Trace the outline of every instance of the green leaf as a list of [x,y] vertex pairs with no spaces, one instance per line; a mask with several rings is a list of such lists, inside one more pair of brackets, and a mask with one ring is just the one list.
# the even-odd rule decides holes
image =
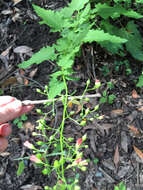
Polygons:
[[110,17],[114,19],[120,17],[120,15],[122,15],[127,16],[131,18],[135,18],[138,19],[143,17],[142,15],[136,12],[131,9],[132,10],[127,10],[120,5],[119,4],[114,6],[115,7],[112,7],[108,5],[105,2],[104,4],[98,3],[96,6],[96,10],[95,8],[97,15],[98,15],[102,17],[104,19],[108,19]]
[[58,160],[55,160],[54,163],[54,168],[57,169],[58,169],[59,165],[60,165]]
[[42,172],[44,175],[50,175],[51,174],[51,170],[48,166],[48,169],[47,167],[43,169]]
[[127,27],[126,27],[129,32],[128,38],[128,42],[126,43],[126,47],[127,49],[135,59],[142,61],[143,61],[143,49],[142,44],[143,46],[143,41],[141,36],[137,28],[137,25],[133,23],[135,22],[133,21],[129,21],[127,25]]
[[51,27],[54,31],[55,32],[60,31],[62,28],[64,23],[64,19],[63,21],[62,16],[59,11],[46,10],[40,7],[33,4],[33,7],[36,12],[38,16],[39,16],[44,20],[40,23],[42,24],[46,24]]
[[[56,63],[62,68],[65,69],[71,68],[74,62],[74,60],[70,57],[72,56],[68,55],[66,56],[65,56]],[[69,74],[70,74],[70,73],[69,72]]]
[[116,96],[112,94],[110,95],[109,95],[108,99],[108,103],[111,104],[112,104],[116,97]]
[[24,114],[19,118],[23,121],[25,121],[29,118],[25,115],[27,114]]
[[107,101],[107,97],[101,97],[99,101],[101,103],[106,103]]
[[19,162],[19,164],[17,172],[17,176],[20,176],[24,170],[25,167],[24,162],[23,160]]
[[131,18],[140,19],[138,18],[143,18],[143,15],[140,14],[132,10],[130,10],[126,12],[125,11],[124,15]]
[[109,33],[106,33],[102,30],[98,30],[99,29],[95,30],[89,30],[89,31],[86,36],[83,40],[85,42],[92,42],[94,41],[99,42],[108,41],[114,43],[123,43],[127,42],[127,40],[123,38],[118,37],[114,35],[110,35]]
[[72,2],[67,6],[69,7],[66,7],[59,12],[66,18],[70,18],[75,11],[78,11],[84,8],[85,4],[89,2],[89,0],[72,0]]
[[69,8],[74,10],[78,11],[84,8],[85,4],[89,2],[89,0],[72,0],[71,4],[70,2]]
[[51,99],[52,99],[61,94],[62,90],[66,89],[65,88],[64,82],[59,81],[55,78],[53,78],[50,80],[49,87],[49,91],[48,98]]
[[24,68],[24,69],[32,65],[32,64],[36,64],[34,63],[38,64],[44,61],[49,60],[55,60],[56,58],[55,50],[54,47],[46,46],[48,47],[45,47],[41,49],[40,50],[40,51],[34,54],[29,60],[25,61],[17,66],[19,66],[19,68]]
[[126,187],[123,182],[120,182],[119,186],[120,190],[126,190]]
[[17,124],[18,128],[22,128],[23,124],[22,120],[21,122],[20,120]]
[[4,93],[4,92],[0,87],[0,95],[3,95]]
[[143,74],[141,75],[140,75],[138,83],[135,85],[138,87],[143,87]]
[[15,124],[15,125],[20,121],[19,118],[15,118],[17,119],[14,119],[13,124]]
[[[112,54],[121,54],[119,53],[123,52],[123,45],[119,43],[119,44],[106,41],[102,42],[100,42],[101,47],[107,48],[106,49],[110,52],[112,52]],[[102,21],[100,26],[101,26],[103,30],[104,28],[104,31],[112,35],[115,35],[121,37],[119,34],[119,31],[120,29],[116,27],[109,23],[109,21]]]

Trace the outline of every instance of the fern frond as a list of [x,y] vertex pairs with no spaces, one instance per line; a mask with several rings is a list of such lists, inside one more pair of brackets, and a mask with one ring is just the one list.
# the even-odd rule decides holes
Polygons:
[[48,60],[52,60],[52,61],[56,59],[55,48],[53,47],[48,46],[46,47],[45,47],[41,49],[40,50],[40,51],[34,54],[33,55],[29,60],[25,61],[17,66],[19,66],[19,68],[26,68],[32,65],[32,64],[36,64],[34,63],[38,64],[44,61]]

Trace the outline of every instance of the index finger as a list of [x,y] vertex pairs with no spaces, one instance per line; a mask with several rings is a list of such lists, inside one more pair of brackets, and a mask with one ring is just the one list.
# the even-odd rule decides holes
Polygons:
[[8,104],[9,103],[14,101],[16,99],[14,97],[8,96],[0,96],[0,107],[2,107]]
[[22,104],[21,101],[14,99],[16,100],[9,103],[4,106],[0,106],[0,123],[3,123],[13,119],[17,117],[20,112],[22,108]]

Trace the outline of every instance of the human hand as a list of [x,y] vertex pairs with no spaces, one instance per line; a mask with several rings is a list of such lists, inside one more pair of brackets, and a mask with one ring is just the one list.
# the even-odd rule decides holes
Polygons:
[[31,111],[34,106],[33,105],[27,106],[23,106],[20,100],[17,100],[16,98],[9,96],[0,96],[0,152],[4,151],[6,148],[8,144],[8,142],[6,138],[5,137],[9,135],[11,132],[11,127],[8,123],[4,123],[6,122],[20,116],[21,115],[30,111]]

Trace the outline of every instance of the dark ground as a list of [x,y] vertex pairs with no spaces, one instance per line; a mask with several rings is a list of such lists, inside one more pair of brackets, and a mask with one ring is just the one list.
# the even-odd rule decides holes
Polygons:
[[[73,82],[69,91],[72,92],[75,88],[80,96],[87,80],[89,76],[93,82],[95,72],[98,79],[102,82],[103,86],[101,90],[105,90],[107,81],[113,81],[115,88],[109,91],[116,95],[116,101],[111,105],[105,104],[100,107],[98,113],[105,116],[102,120],[95,120],[89,123],[84,128],[71,123],[66,123],[65,134],[69,134],[76,139],[87,133],[87,139],[86,143],[89,147],[84,154],[84,158],[91,160],[87,171],[80,174],[80,179],[79,183],[82,190],[113,190],[115,185],[124,180],[128,190],[136,190],[143,189],[143,160],[137,156],[133,148],[135,146],[142,151],[143,135],[143,118],[142,111],[139,111],[139,107],[143,104],[142,93],[141,89],[137,89],[138,94],[138,98],[132,98],[132,90],[136,88],[132,80],[136,79],[141,68],[136,66],[138,63],[128,57],[133,69],[132,75],[126,77],[123,66],[118,74],[113,72],[105,78],[102,74],[100,70],[96,67],[96,71],[84,64],[82,58],[80,59],[81,63],[76,63],[76,67],[81,78],[79,82]],[[43,89],[45,84],[49,81],[49,75],[53,70],[52,64],[43,63],[39,65],[33,66],[29,69],[25,70],[24,77],[24,83],[17,66],[24,59],[28,58],[26,54],[21,55],[15,52],[16,47],[25,45],[31,48],[33,52],[37,52],[41,47],[54,43],[58,37],[59,34],[49,33],[49,27],[38,24],[38,18],[32,10],[30,1],[22,1],[13,7],[13,1],[8,1],[0,2],[0,86],[6,95],[12,95],[22,100],[29,99],[34,100],[46,98],[36,92],[36,88]],[[25,126],[22,130],[13,125],[13,132],[9,139],[9,144],[8,148],[5,152],[0,154],[0,190],[40,190],[46,185],[53,186],[56,182],[56,177],[54,174],[49,177],[42,175],[39,169],[36,169],[30,161],[25,162],[26,168],[20,177],[15,176],[18,166],[18,162],[14,159],[28,155],[28,151],[23,146],[23,142],[31,138],[32,127],[39,117],[34,109],[28,116],[30,125],[30,130]],[[112,57],[104,52],[104,50],[98,47],[95,51],[96,66],[100,67],[103,64],[113,63],[116,57]],[[66,1],[62,0],[48,1],[49,0],[41,1],[35,0],[34,3],[50,9],[58,9],[66,5]],[[140,132],[136,134],[128,128],[129,125],[137,128]],[[94,107],[98,103],[98,99],[93,99],[90,103],[90,107]],[[98,164],[94,164],[93,159],[99,158]],[[32,78],[30,74],[33,70],[36,72]],[[70,177],[73,173],[66,173],[66,177]],[[26,86],[26,78],[30,82]]]

